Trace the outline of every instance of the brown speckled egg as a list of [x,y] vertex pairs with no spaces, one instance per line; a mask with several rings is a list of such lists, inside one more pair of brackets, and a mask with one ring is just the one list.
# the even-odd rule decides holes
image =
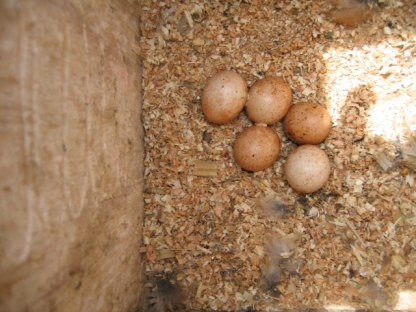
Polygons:
[[329,179],[330,171],[330,162],[326,153],[318,147],[314,145],[305,144],[298,147],[288,156],[284,165],[284,174],[291,187],[297,191],[303,193],[311,193],[318,190],[324,186]]
[[261,126],[253,126],[246,129],[238,135],[234,145],[234,157],[238,165],[249,171],[261,171],[273,165],[277,159],[280,152],[280,147],[281,145],[279,137],[275,131],[269,127]]
[[246,111],[249,118],[256,123],[264,123],[270,125],[280,121],[287,113],[292,103],[292,91],[289,85],[282,78],[271,76],[255,82],[249,90],[249,98],[246,107]]
[[218,124],[224,124],[236,118],[243,109],[247,100],[247,85],[245,81],[238,73],[231,71],[222,71],[213,75],[208,81],[203,90],[201,98],[203,112],[207,119],[212,122]]
[[326,108],[316,103],[310,102],[302,102],[292,106],[285,117],[283,123],[283,129],[287,137],[294,142],[300,144],[319,144],[329,135],[332,125],[330,116]]

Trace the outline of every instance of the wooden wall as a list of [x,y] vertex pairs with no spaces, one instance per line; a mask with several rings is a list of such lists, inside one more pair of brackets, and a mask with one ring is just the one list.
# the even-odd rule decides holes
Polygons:
[[141,123],[141,68],[139,45],[140,7],[132,1],[78,0],[5,0],[0,2],[0,311],[135,311],[139,305],[141,272],[140,253],[142,223],[143,135]]

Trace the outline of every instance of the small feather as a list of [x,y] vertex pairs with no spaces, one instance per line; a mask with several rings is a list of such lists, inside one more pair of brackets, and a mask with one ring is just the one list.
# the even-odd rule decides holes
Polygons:
[[280,280],[280,269],[278,261],[276,261],[271,259],[267,259],[262,271],[263,275],[264,283],[264,288],[268,291],[274,290],[274,289],[278,284]]
[[175,308],[179,306],[185,299],[186,295],[185,291],[178,285],[173,282],[173,277],[169,275],[170,276],[155,276],[151,277],[151,283],[150,283],[153,287],[148,297],[148,312],[159,312],[176,311]]
[[277,197],[273,195],[269,195],[259,200],[259,205],[260,211],[264,216],[269,218],[273,220],[281,218],[289,214],[290,210],[288,209],[289,201],[282,198]]
[[282,237],[276,234],[267,234],[265,237],[265,249],[268,256],[275,261],[279,261],[283,258],[287,258],[289,252],[293,250],[296,246],[295,241],[296,243],[297,237],[294,233],[284,237]]
[[280,267],[282,270],[283,271],[287,271],[289,274],[294,275],[299,274],[305,263],[304,260],[300,259],[296,259],[288,258],[280,261]]

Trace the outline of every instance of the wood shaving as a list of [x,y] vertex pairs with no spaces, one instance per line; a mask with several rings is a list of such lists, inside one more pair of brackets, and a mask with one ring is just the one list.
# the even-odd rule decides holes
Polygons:
[[213,162],[207,162],[199,160],[196,160],[195,165],[195,167],[193,173],[195,176],[208,177],[214,178],[217,177],[217,167],[215,163]]

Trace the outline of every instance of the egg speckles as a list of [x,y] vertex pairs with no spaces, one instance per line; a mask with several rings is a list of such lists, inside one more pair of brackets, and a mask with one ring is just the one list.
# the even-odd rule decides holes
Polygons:
[[207,119],[212,122],[218,124],[224,124],[236,118],[243,109],[247,100],[247,85],[245,81],[238,73],[231,71],[221,71],[212,76],[208,81],[203,90],[201,98],[202,106],[202,110]]
[[294,142],[300,144],[319,144],[329,135],[332,125],[330,116],[326,108],[316,103],[310,102],[304,102],[293,105],[289,110],[283,121],[283,129],[287,137]]
[[266,169],[274,164],[280,152],[280,147],[281,145],[279,137],[275,131],[269,127],[257,126],[253,126],[244,130],[237,138],[234,145],[234,157],[238,165],[249,171],[258,171]]
[[249,90],[249,98],[246,107],[246,111],[249,118],[253,121],[258,123],[273,124],[281,120],[287,113],[292,103],[292,92],[290,86],[282,78],[270,76],[255,82]]
[[311,193],[318,190],[324,186],[329,179],[330,171],[330,162],[328,157],[325,152],[318,147],[314,145],[305,144],[298,147],[289,155],[284,166],[284,174],[291,187],[297,191],[303,193]]

